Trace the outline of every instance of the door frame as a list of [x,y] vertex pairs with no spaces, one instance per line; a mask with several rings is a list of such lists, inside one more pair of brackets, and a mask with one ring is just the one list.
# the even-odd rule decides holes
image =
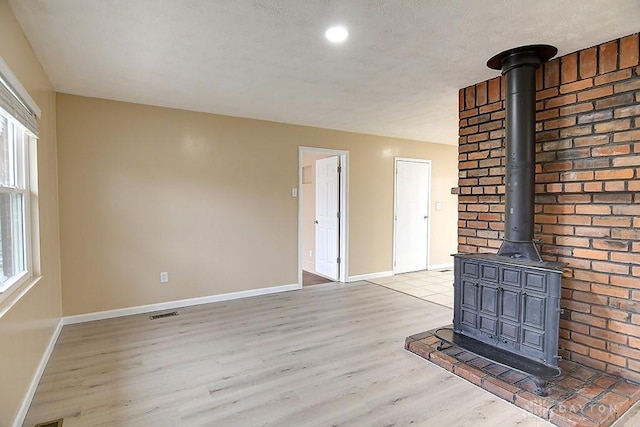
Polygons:
[[432,208],[431,204],[432,198],[432,161],[425,159],[401,157],[394,157],[394,168],[393,172],[394,180],[393,209],[393,257],[392,261],[393,267],[393,273],[396,274],[396,241],[397,237],[396,228],[397,220],[396,222],[397,210],[397,166],[399,161],[404,161],[420,163],[425,163],[429,165],[428,174],[428,192],[427,196],[428,200],[427,238],[427,257],[426,264],[428,270],[430,265],[430,257],[431,253],[430,249],[431,235],[431,226]]
[[339,274],[338,281],[342,283],[347,283],[348,261],[348,239],[349,211],[348,207],[349,171],[349,152],[345,150],[339,150],[315,147],[303,146],[299,146],[298,173],[298,284],[302,288],[302,259],[303,217],[303,208],[302,204],[303,196],[302,171],[303,163],[303,155],[307,153],[324,154],[330,156],[336,156],[340,157],[341,174],[340,185],[339,189],[340,193],[339,208],[341,213],[339,223],[339,247],[341,262],[339,268]]

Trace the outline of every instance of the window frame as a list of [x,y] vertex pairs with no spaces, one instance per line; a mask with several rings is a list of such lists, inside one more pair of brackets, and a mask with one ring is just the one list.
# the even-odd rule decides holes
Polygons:
[[[8,295],[14,290],[22,286],[34,277],[33,267],[32,232],[32,220],[33,214],[31,200],[33,196],[33,188],[30,182],[34,176],[34,166],[31,161],[32,153],[32,148],[37,140],[37,136],[23,125],[19,120],[0,106],[0,116],[6,119],[9,144],[13,145],[14,151],[17,144],[22,144],[21,154],[13,153],[12,172],[13,177],[17,175],[15,169],[20,168],[19,172],[23,181],[22,186],[15,182],[8,186],[0,184],[0,194],[21,194],[23,201],[22,223],[24,268],[21,272],[14,275],[0,285],[0,296]],[[22,141],[15,141],[19,137]]]

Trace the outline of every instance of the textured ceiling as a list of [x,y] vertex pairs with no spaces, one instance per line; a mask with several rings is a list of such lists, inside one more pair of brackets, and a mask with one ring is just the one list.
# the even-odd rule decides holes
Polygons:
[[[499,75],[485,66],[487,59],[502,50],[524,44],[547,43],[559,47],[559,56],[640,30],[640,0],[218,0],[8,0],[14,12],[57,92],[192,110],[450,144],[457,144],[457,89]],[[340,22],[348,27],[351,35],[344,45],[332,45],[322,37],[326,27]]]

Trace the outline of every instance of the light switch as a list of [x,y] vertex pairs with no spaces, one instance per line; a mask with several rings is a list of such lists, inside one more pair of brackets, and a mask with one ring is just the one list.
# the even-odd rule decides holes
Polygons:
[[292,188],[291,191],[291,197],[297,197],[297,192],[298,194],[297,188]]
[[442,202],[436,202],[436,210],[440,211],[441,209],[442,211]]

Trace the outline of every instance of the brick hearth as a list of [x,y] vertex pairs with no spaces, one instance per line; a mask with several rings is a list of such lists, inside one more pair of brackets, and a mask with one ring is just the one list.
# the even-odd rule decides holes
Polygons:
[[534,394],[535,385],[531,377],[500,365],[454,346],[438,352],[436,348],[440,341],[434,334],[435,329],[406,338],[405,349],[425,359],[515,405],[558,426],[608,427],[612,424],[640,399],[640,385],[595,369],[569,361],[561,361],[560,365],[563,370],[563,377],[550,383],[548,397],[541,397]]

